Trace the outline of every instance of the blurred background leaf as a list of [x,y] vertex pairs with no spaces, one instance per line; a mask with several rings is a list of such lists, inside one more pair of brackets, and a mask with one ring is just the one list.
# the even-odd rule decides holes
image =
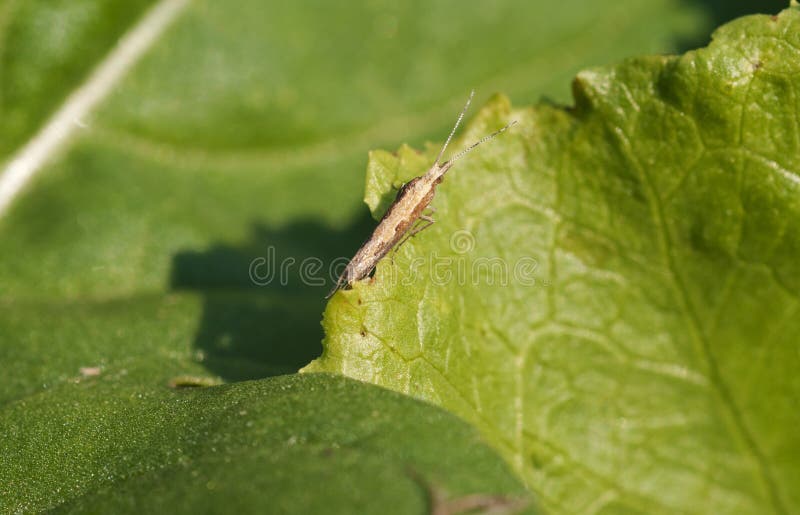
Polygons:
[[[0,300],[2,304],[0,360],[14,365],[13,379],[0,382],[3,397],[17,397],[74,374],[80,365],[157,356],[158,382],[171,374],[208,371],[231,381],[292,372],[319,354],[324,287],[303,285],[294,267],[283,283],[257,288],[249,281],[247,265],[273,245],[277,259],[349,256],[372,227],[361,199],[368,149],[442,139],[471,86],[478,90],[477,105],[495,91],[506,91],[518,106],[542,99],[569,102],[569,82],[578,69],[644,53],[670,52],[706,39],[715,23],[748,11],[778,9],[784,2],[621,1],[610,4],[580,0],[558,2],[423,2],[275,3],[241,0],[224,3],[194,0],[93,116],[82,122],[68,151],[48,165],[0,221]],[[2,154],[8,155],[25,142],[131,26],[148,2],[114,2],[110,0],[7,0],[0,5],[2,68],[0,72]]]
[[[756,11],[777,12],[786,2],[730,2],[678,0],[622,0],[611,4],[579,0],[558,2],[349,2],[345,5],[323,2],[273,3],[251,0],[220,2],[194,0],[90,117],[76,121],[72,143],[46,166],[0,220],[0,359],[7,371],[0,383],[0,399],[9,411],[56,388],[52,401],[68,397],[81,368],[99,367],[107,377],[126,377],[129,385],[163,389],[171,378],[185,374],[233,381],[293,372],[319,354],[325,287],[302,284],[296,268],[304,257],[350,256],[373,226],[361,201],[368,149],[442,139],[470,88],[478,89],[478,106],[495,91],[507,92],[517,106],[545,100],[569,103],[569,81],[580,68],[613,62],[625,56],[678,51],[706,42],[712,28],[732,16]],[[35,133],[155,2],[98,0],[1,0],[0,11],[0,160],[14,155]],[[252,259],[267,256],[269,246],[276,249],[276,259],[295,258],[286,280],[255,288],[247,271]]]

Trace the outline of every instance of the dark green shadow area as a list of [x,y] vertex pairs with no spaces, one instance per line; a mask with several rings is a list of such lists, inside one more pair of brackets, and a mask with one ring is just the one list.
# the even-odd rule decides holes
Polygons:
[[[257,223],[252,224],[247,241],[239,245],[215,244],[206,249],[181,251],[173,256],[170,283],[171,290],[197,292],[203,296],[203,310],[194,341],[195,348],[203,353],[203,362],[210,371],[228,381],[239,381],[295,372],[321,353],[322,328],[320,322],[326,301],[325,296],[333,284],[330,271],[331,264],[342,266],[369,234],[375,224],[366,212],[342,230],[334,230],[313,220],[301,220],[276,228]],[[257,274],[257,280],[251,278],[251,266]]]
[[708,34],[700,35],[693,38],[678,40],[678,46],[679,53],[705,46],[710,42],[711,31],[732,20],[739,17],[752,14],[776,14],[789,6],[789,0],[684,0],[687,4],[698,7],[707,12],[710,17],[710,29]]
[[764,14],[775,14],[789,6],[789,0],[695,0],[695,2],[710,10],[714,18],[716,25],[719,26],[731,20],[744,15],[759,13]]

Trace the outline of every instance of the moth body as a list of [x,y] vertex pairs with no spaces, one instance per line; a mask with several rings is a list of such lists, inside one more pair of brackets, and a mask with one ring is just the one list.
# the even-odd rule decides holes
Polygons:
[[[407,237],[416,233],[433,223],[433,219],[422,214],[430,205],[435,195],[436,186],[443,180],[444,175],[458,159],[480,144],[503,132],[516,122],[511,123],[474,143],[441,165],[440,160],[468,108],[474,92],[472,92],[455,125],[432,167],[424,174],[411,180],[400,189],[395,199],[369,238],[354,255],[337,281],[328,298],[339,289],[367,277],[374,269],[378,262]],[[422,219],[428,224],[415,229],[415,223]]]

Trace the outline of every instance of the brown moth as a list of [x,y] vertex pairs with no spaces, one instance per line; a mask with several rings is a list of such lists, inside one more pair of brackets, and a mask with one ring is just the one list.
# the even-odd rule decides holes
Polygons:
[[474,94],[473,89],[453,128],[432,166],[424,175],[414,178],[402,186],[393,202],[369,238],[351,259],[332,290],[326,297],[332,296],[339,288],[351,286],[353,282],[360,280],[368,276],[380,260],[410,237],[432,225],[435,221],[432,217],[424,213],[434,198],[436,186],[442,182],[445,174],[457,160],[482,143],[500,134],[516,123],[514,121],[472,144],[445,162],[440,164],[442,156],[466,113]]

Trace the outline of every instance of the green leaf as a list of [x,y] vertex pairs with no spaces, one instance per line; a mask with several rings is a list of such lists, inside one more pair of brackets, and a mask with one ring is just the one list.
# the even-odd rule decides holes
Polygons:
[[341,378],[322,375],[294,376],[208,388],[155,388],[104,374],[94,377],[82,377],[40,395],[11,404],[0,415],[0,454],[2,458],[0,504],[4,512],[38,512],[56,507],[65,512],[88,513],[198,513],[262,512],[277,513],[384,513],[388,505],[397,513],[423,513],[431,502],[429,489],[449,503],[471,494],[493,497],[494,504],[533,509],[529,498],[502,460],[479,439],[476,430],[444,411],[385,390]]
[[[0,417],[8,427],[33,428],[26,448],[7,444],[17,454],[0,453],[0,475],[29,466],[28,475],[14,473],[12,480],[26,484],[15,499],[50,503],[86,493],[85,511],[138,497],[149,480],[167,497],[161,482],[180,477],[182,493],[197,485],[175,466],[180,434],[199,442],[191,422],[203,418],[206,391],[183,392],[190,401],[185,407],[163,386],[180,376],[211,384],[294,372],[320,352],[319,316],[326,288],[302,283],[295,268],[306,256],[328,260],[350,253],[373,225],[362,214],[363,164],[369,148],[439,136],[471,86],[484,96],[501,89],[520,99],[568,97],[568,78],[585,66],[643,52],[666,52],[703,38],[717,19],[768,6],[695,5],[683,0],[620,0],[611,6],[585,0],[558,3],[499,1],[488,10],[483,4],[440,0],[429,2],[349,2],[347,7],[299,2],[268,6],[261,0],[192,0],[118,83],[111,84],[95,111],[71,122],[63,148],[46,153],[46,164],[0,219],[0,364]],[[0,160],[17,155],[108,58],[119,41],[140,27],[146,9],[171,2],[91,0],[0,0]],[[278,260],[295,259],[290,280],[257,288],[248,275],[248,266],[273,246]],[[192,460],[219,464],[221,473],[254,482],[256,465],[234,448],[236,460],[199,448]],[[228,438],[235,422],[219,415],[203,426],[208,441]],[[272,382],[220,388],[219,401],[271,390]],[[68,453],[59,446],[66,430],[76,424],[85,429]],[[315,421],[316,403],[298,401],[296,416]],[[117,500],[113,492],[124,484],[99,480],[108,469],[126,485]],[[336,396],[329,410],[349,414],[347,402]],[[37,474],[36,466],[47,469],[40,482],[23,481]],[[264,435],[256,457],[274,442]],[[138,426],[151,439],[133,441]],[[343,415],[340,429],[358,423]],[[173,408],[180,414],[172,422],[164,411]],[[209,497],[198,494],[196,502],[211,506]],[[131,407],[140,393],[149,401]],[[407,413],[409,423],[426,416]],[[82,487],[103,490],[91,497]],[[351,468],[336,481],[349,481]],[[122,459],[135,453],[141,463]],[[199,478],[214,475],[207,467]]]
[[[800,215],[800,8],[791,8],[774,17],[750,16],[720,28],[709,47],[677,57],[649,57],[580,72],[573,85],[576,106],[566,109],[546,105],[513,110],[505,97],[494,98],[468,127],[455,150],[515,118],[520,125],[471,154],[449,172],[436,197],[438,223],[379,264],[374,278],[335,295],[325,311],[325,354],[305,370],[335,371],[435,402],[474,423],[524,479],[547,510],[559,513],[792,513],[800,511],[799,369]],[[402,148],[397,158],[374,152],[369,168],[367,200],[373,210],[382,207],[388,186],[423,173],[438,149],[430,147],[422,160]]]
[[[232,381],[293,372],[321,353],[319,320],[328,286],[307,285],[299,278],[298,265],[309,256],[328,262],[351,252],[372,226],[360,201],[363,190],[363,164],[369,149],[410,139],[417,144],[448,129],[449,116],[472,85],[485,97],[498,88],[524,97],[567,96],[566,79],[588,63],[608,61],[639,50],[664,51],[705,33],[710,13],[670,0],[623,0],[612,8],[583,0],[569,0],[557,10],[546,4],[497,1],[491,10],[450,0],[414,3],[355,2],[347,8],[293,3],[268,8],[259,0],[192,1],[94,111],[76,123],[66,148],[51,159],[0,220],[0,334],[0,363],[13,363],[16,373],[0,381],[0,399],[20,398],[96,364],[119,370],[135,360],[158,384],[175,375],[208,373]],[[16,153],[64,99],[85,83],[121,32],[130,33],[142,23],[132,6],[145,3],[90,0],[17,0],[0,2],[0,22],[7,35],[0,48],[6,66],[0,75],[0,100],[19,90],[12,105],[0,103],[0,140]],[[270,247],[276,249],[275,261],[295,260],[285,279],[258,288],[247,274],[253,259],[266,257]],[[39,31],[42,20],[60,20],[59,30]],[[14,130],[12,111],[22,113],[30,121]],[[46,63],[41,44],[55,52]],[[533,34],[530,24],[547,19]],[[11,87],[35,82],[43,87]],[[66,78],[64,68],[80,70]]]

